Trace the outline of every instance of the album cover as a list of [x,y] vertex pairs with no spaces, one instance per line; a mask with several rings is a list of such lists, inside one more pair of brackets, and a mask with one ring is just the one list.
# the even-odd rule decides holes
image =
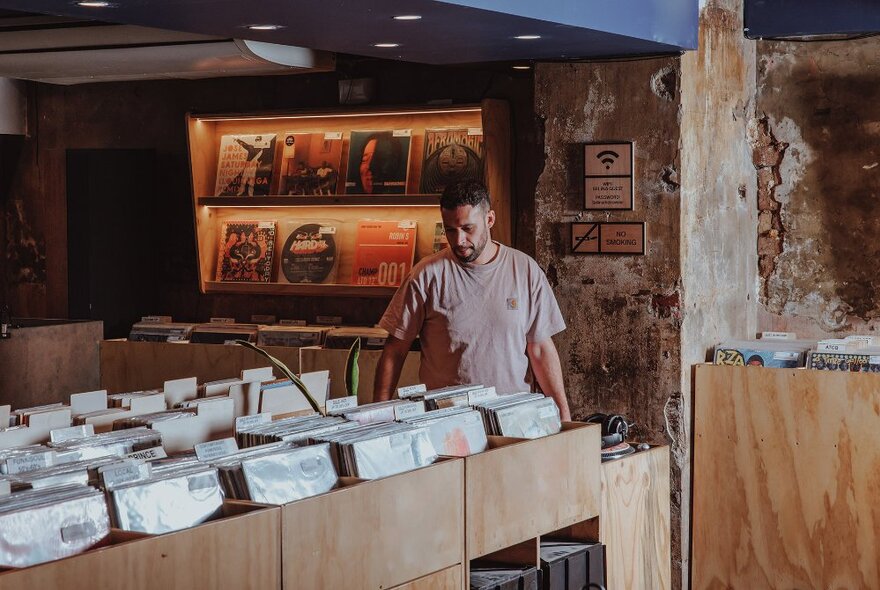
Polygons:
[[216,277],[216,281],[255,282],[269,282],[271,278],[275,244],[276,225],[275,221],[229,221],[222,224]]
[[432,252],[436,253],[448,247],[448,239],[446,238],[444,226],[442,222],[436,222],[435,225],[433,243]]
[[343,146],[342,132],[312,133],[302,133],[286,132],[283,136],[280,189],[279,193],[283,195],[336,195]]
[[483,161],[484,155],[482,129],[458,128],[460,129],[425,129],[424,155],[421,173],[420,193],[442,193],[447,185],[454,182],[468,180],[483,181]]
[[413,221],[383,221],[363,220],[358,223],[356,239],[354,263],[352,269],[351,283],[357,285],[382,286],[399,286],[411,270],[415,251],[417,224]]
[[346,194],[402,194],[406,192],[411,136],[411,129],[399,130],[351,131],[349,153],[345,188]]
[[335,238],[336,227],[331,225],[322,225],[315,223],[307,223],[295,227],[287,237],[281,252],[281,270],[284,277],[289,283],[330,283],[335,282],[338,257],[337,242]]
[[264,134],[262,135],[224,135],[221,139],[215,189],[215,196],[262,196],[270,194],[270,190],[275,154],[276,134]]

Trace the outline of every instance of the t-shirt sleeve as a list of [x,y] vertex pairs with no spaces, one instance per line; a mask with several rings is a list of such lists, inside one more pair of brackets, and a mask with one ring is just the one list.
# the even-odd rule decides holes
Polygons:
[[554,294],[544,273],[535,262],[532,267],[530,302],[530,325],[526,336],[528,342],[541,342],[564,330],[566,326]]
[[411,341],[420,333],[424,318],[425,299],[423,291],[415,280],[411,273],[396,292],[378,325],[387,331],[392,336],[401,340]]

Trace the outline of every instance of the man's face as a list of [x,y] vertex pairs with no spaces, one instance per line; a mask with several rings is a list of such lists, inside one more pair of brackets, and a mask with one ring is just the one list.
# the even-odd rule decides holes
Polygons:
[[494,224],[496,214],[486,206],[480,205],[476,207],[465,205],[452,210],[441,209],[441,214],[448,243],[457,259],[463,263],[485,264],[491,256],[491,252],[487,251],[486,247],[491,238],[490,229]]
[[361,184],[365,193],[373,193],[373,185],[372,172],[370,168],[375,151],[377,143],[376,139],[371,139],[365,144],[363,152],[362,159],[360,163],[359,170],[361,180]]

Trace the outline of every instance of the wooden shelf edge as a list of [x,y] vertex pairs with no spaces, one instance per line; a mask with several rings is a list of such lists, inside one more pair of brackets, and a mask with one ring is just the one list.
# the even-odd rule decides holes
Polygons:
[[322,296],[388,298],[393,296],[398,287],[346,285],[348,284],[299,284],[277,283],[245,283],[206,281],[204,287],[204,293],[287,295]]
[[197,199],[198,205],[216,207],[323,207],[356,206],[360,207],[381,206],[439,206],[440,195],[427,194],[425,195],[338,195],[316,196],[270,196],[248,197],[226,197],[204,196]]

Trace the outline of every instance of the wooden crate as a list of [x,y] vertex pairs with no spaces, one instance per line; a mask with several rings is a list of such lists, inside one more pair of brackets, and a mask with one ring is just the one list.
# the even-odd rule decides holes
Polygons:
[[880,480],[880,375],[810,370],[700,365],[696,367],[694,414],[692,588],[880,588],[880,517],[876,505]]
[[63,588],[67,590],[168,590],[176,588],[247,589],[261,590],[281,588],[280,539],[280,508],[229,501],[224,506],[224,518],[182,531],[156,536],[114,531],[107,545],[76,556],[32,567],[0,573],[0,590]]
[[282,564],[285,589],[361,588],[370,590],[398,586],[462,564],[464,532],[464,460],[448,459],[427,467],[383,479],[368,481],[344,479],[342,487],[328,493],[282,506]]
[[[331,382],[330,391],[330,398],[338,398],[347,395],[345,387],[345,376],[348,350],[336,349],[326,349],[318,347],[305,347],[300,349],[299,363],[302,371],[307,372],[323,370],[329,370]],[[359,377],[358,398],[359,406],[373,401],[373,388],[376,369],[382,350],[361,350],[359,357]],[[419,380],[420,352],[409,352],[402,368],[398,386],[404,386],[418,384]]]
[[490,450],[465,458],[466,544],[468,561],[538,538],[542,535],[593,518],[600,513],[600,430],[599,426],[573,422],[563,424],[563,431],[556,435],[533,440],[490,437]]
[[[254,352],[238,345],[228,345],[185,343],[130,342],[126,340],[108,340],[100,343],[101,387],[111,393],[157,388],[161,388],[165,381],[190,377],[196,377],[199,383],[215,380],[240,376],[241,370],[269,366],[268,361]],[[299,372],[299,347],[264,347],[268,352],[283,362],[294,372]]]
[[669,590],[671,586],[671,551],[669,461],[669,447],[660,446],[619,459],[603,463],[601,467],[601,509],[599,521],[599,540],[606,545],[606,573],[608,590],[635,590],[649,588],[653,590]]

